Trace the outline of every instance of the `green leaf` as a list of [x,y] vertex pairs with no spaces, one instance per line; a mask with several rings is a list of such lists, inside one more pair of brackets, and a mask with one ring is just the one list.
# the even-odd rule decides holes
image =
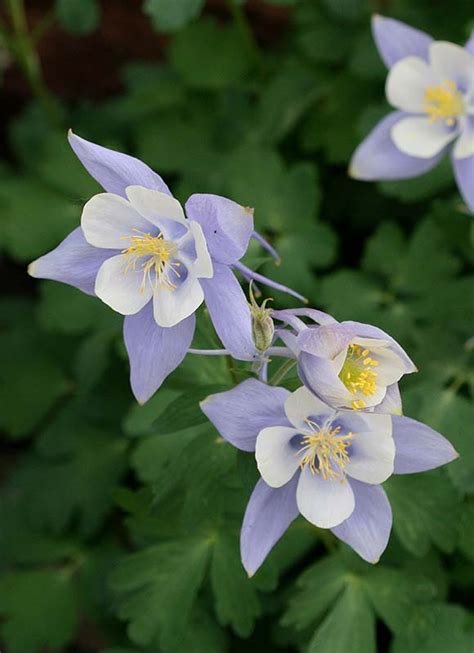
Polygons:
[[195,427],[208,421],[198,404],[209,395],[226,389],[219,385],[211,385],[209,386],[202,386],[194,390],[188,390],[174,399],[167,405],[162,414],[157,417],[153,425],[160,435],[164,435],[177,432],[188,428]]
[[462,607],[454,605],[435,605],[427,608],[415,615],[416,622],[407,624],[407,633],[395,639],[392,649],[392,653],[447,653],[471,653],[474,645],[474,632],[472,628],[468,630],[468,613]]
[[124,558],[111,577],[111,585],[119,605],[118,617],[129,622],[128,633],[133,642],[143,646],[153,643],[158,644],[171,653],[180,650],[180,644],[185,636],[193,605],[202,582],[207,565],[211,544],[210,538],[192,538],[184,540],[158,544]]
[[157,414],[162,414],[167,406],[182,393],[178,390],[165,386],[148,401],[143,405],[136,403],[132,405],[123,422],[123,429],[126,434],[131,437],[139,437],[153,434],[155,431],[154,424]]
[[423,200],[439,195],[446,189],[452,185],[452,178],[451,163],[448,157],[445,157],[444,161],[431,171],[416,178],[402,181],[387,181],[380,183],[381,192],[390,197],[396,198],[403,202],[411,202]]
[[10,255],[17,261],[27,263],[40,256],[57,246],[62,239],[78,225],[80,214],[79,208],[75,206],[65,197],[36,180],[26,177],[20,178],[13,177],[6,180],[0,179],[0,204],[2,211],[3,226],[5,245]]
[[0,612],[7,621],[1,626],[2,636],[8,647],[9,653],[39,653],[46,647],[54,651],[58,651],[69,644],[73,639],[77,624],[76,601],[68,572],[59,570],[40,570],[36,571],[24,571],[9,574],[0,580]]
[[471,500],[465,503],[461,514],[460,527],[459,548],[469,559],[474,560],[474,500]]
[[55,533],[63,532],[75,517],[79,532],[84,536],[90,535],[99,527],[111,508],[111,494],[118,483],[126,467],[126,442],[115,433],[91,427],[87,422],[77,422],[77,417],[72,413],[51,428],[43,435],[40,446],[42,455],[30,455],[10,477],[9,485],[21,494],[28,507],[31,524]]
[[293,625],[298,629],[306,628],[322,617],[345,588],[345,574],[346,570],[339,556],[331,556],[309,567],[298,579],[296,583],[298,591],[290,600],[289,607],[283,619],[285,625]]
[[[137,143],[139,157],[163,173],[184,172],[198,167],[211,165],[218,153],[211,146],[211,126],[209,122],[209,116],[202,112],[197,111],[193,117],[181,112],[175,111],[161,115],[159,122],[154,115],[151,120],[141,122],[137,130]],[[194,153],[193,157],[189,157],[190,150]]]
[[199,14],[204,4],[204,0],[145,0],[144,5],[144,11],[151,17],[154,27],[159,31],[174,31],[182,27]]
[[186,447],[198,434],[195,430],[190,431],[177,437],[174,432],[166,434],[161,434],[143,438],[139,443],[132,457],[132,465],[142,482],[154,484],[159,483],[162,492],[166,493],[170,487],[181,480],[181,476],[176,472],[183,457],[183,451]]
[[323,0],[324,3],[328,8],[336,17],[348,20],[358,20],[364,17],[368,14],[368,7],[365,0]]
[[228,86],[235,86],[241,82],[248,70],[250,62],[248,52],[239,32],[233,27],[220,27],[210,19],[205,19],[191,25],[177,34],[170,46],[170,59],[172,65],[186,83],[194,87],[208,89],[217,89]]
[[27,507],[16,491],[8,492],[4,490],[0,505],[0,558],[4,564],[12,565],[16,563],[23,565],[30,564],[49,564],[68,559],[73,556],[78,554],[80,547],[72,538],[62,537],[53,537],[43,532],[34,529],[29,521]]
[[433,287],[440,282],[450,278],[458,271],[460,263],[444,245],[444,239],[442,233],[431,220],[425,220],[417,225],[408,246],[404,257],[400,265],[400,272],[395,285],[407,293],[414,294],[432,291]]
[[92,330],[113,330],[120,331],[120,317],[108,307],[95,297],[90,296],[70,286],[51,281],[41,281],[40,286],[40,300],[38,304],[37,312],[40,325],[47,331],[54,333],[73,334],[79,334]]
[[247,637],[251,634],[256,620],[261,613],[260,604],[254,582],[248,578],[241,564],[238,542],[238,538],[226,533],[219,533],[216,537],[212,555],[211,570],[211,582],[215,598],[215,608],[219,621],[223,626],[230,624],[240,637]]
[[414,608],[435,598],[437,594],[437,589],[433,581],[420,574],[404,572],[400,570],[379,567],[370,571],[367,578],[367,593],[372,603],[374,610],[394,633],[403,633],[407,622],[412,616]]
[[319,289],[320,302],[335,318],[347,319],[349,315],[355,319],[366,322],[375,322],[374,318],[379,312],[384,297],[374,278],[357,270],[341,269],[323,278]]
[[263,143],[277,143],[287,136],[303,116],[323,93],[324,87],[320,80],[309,67],[303,67],[300,61],[293,59],[288,59],[278,70],[277,74],[271,79],[267,87],[262,93],[259,105],[257,109],[256,138]]
[[399,226],[392,222],[383,222],[371,237],[366,241],[362,263],[362,266],[369,272],[377,274],[382,273],[390,278],[394,277],[399,269],[406,252],[406,245],[403,233]]
[[326,18],[318,6],[313,3],[302,3],[296,15],[299,27],[298,34],[298,44],[306,57],[310,58],[314,63],[332,63],[342,61],[349,51],[352,33],[344,27],[346,26]]
[[427,553],[431,542],[447,553],[452,551],[457,541],[457,531],[459,515],[459,506],[456,493],[448,479],[441,472],[432,472],[419,475],[404,475],[391,477],[385,485],[392,506],[394,518],[394,530],[402,543],[410,552],[417,556],[421,556]]
[[56,0],[56,15],[60,24],[64,29],[73,34],[81,35],[90,33],[96,30],[100,21],[100,8],[97,0]]
[[0,344],[3,354],[2,365],[0,371],[0,384],[2,388],[0,395],[0,426],[14,438],[19,438],[28,435],[34,427],[44,419],[60,397],[70,389],[63,371],[51,353],[51,342],[40,335],[32,322],[32,318],[28,311],[27,316],[18,323],[14,331],[3,331],[0,335]]
[[115,335],[114,332],[99,332],[90,336],[83,341],[78,349],[74,367],[75,376],[81,393],[87,393],[96,386],[99,381],[104,374],[108,364],[109,360],[112,341]]
[[435,425],[451,442],[459,454],[459,458],[448,465],[447,470],[453,484],[463,493],[474,492],[474,450],[469,425],[474,423],[474,407],[472,402],[448,390],[440,397],[430,423]]
[[308,653],[348,653],[376,653],[375,632],[375,621],[372,609],[365,596],[364,591],[357,581],[349,583],[334,607],[320,626],[311,640],[307,649]]
[[[408,395],[408,399],[416,405],[416,417],[431,426],[449,439],[459,454],[459,458],[447,465],[447,472],[454,486],[462,493],[474,492],[474,454],[472,446],[472,439],[469,426],[474,418],[474,409],[471,401],[459,395],[451,388],[427,388],[419,387]],[[453,358],[450,350],[447,355],[449,363]],[[439,336],[436,341],[436,345],[439,349]],[[459,377],[462,381],[464,376],[461,371]]]
[[[346,167],[354,150],[360,141],[357,122],[353,118],[371,103],[373,96],[373,87],[367,82],[346,72],[332,75],[329,83],[325,84],[325,93],[318,110],[309,115],[301,132],[301,143],[304,150],[309,151],[323,149],[330,163],[342,165]],[[329,32],[323,36],[318,33],[310,35],[311,41],[315,43],[315,47],[321,48],[331,57],[334,53],[338,53],[341,46],[345,49],[350,40],[346,34],[332,36]],[[331,41],[330,45],[323,43],[327,39]]]

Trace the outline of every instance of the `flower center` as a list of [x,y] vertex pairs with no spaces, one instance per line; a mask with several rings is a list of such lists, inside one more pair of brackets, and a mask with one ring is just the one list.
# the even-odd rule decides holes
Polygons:
[[439,120],[444,120],[447,126],[454,126],[456,118],[464,113],[465,109],[463,98],[456,85],[452,80],[447,80],[437,86],[431,86],[426,88],[424,98],[424,109],[428,115],[430,124]]
[[176,268],[180,266],[179,262],[170,262],[177,251],[177,247],[175,243],[165,240],[162,234],[155,236],[135,230],[139,235],[124,238],[130,238],[130,246],[122,251],[128,260],[125,272],[131,269],[136,270],[137,261],[142,258],[147,257],[140,265],[143,272],[143,277],[140,291],[143,292],[148,281],[155,289],[160,285],[166,289],[173,290],[177,287],[170,278],[170,272],[174,273],[179,279],[180,275]]
[[302,447],[297,454],[303,454],[300,463],[301,468],[308,464],[312,474],[321,474],[322,480],[344,480],[343,470],[350,459],[347,451],[354,434],[350,432],[344,435],[340,435],[341,427],[331,428],[331,425],[322,427],[308,419],[304,420],[312,430],[312,432],[303,436],[302,443]]
[[[370,351],[357,344],[349,344],[346,357],[343,367],[339,373],[339,377],[349,391],[354,395],[361,393],[366,396],[370,396],[374,394],[377,388],[377,378],[378,374],[371,368],[379,366],[379,362],[370,356]],[[352,401],[352,406],[354,409],[363,408],[367,403],[362,399]]]

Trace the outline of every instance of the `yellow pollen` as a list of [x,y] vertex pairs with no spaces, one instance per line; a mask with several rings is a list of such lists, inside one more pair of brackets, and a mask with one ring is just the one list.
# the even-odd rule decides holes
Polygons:
[[[339,373],[339,377],[349,391],[354,395],[360,393],[365,396],[371,396],[376,392],[377,386],[377,379],[378,373],[372,369],[379,365],[379,362],[370,356],[370,351],[356,344],[349,344],[346,357],[343,367]],[[353,409],[363,408],[367,403],[362,399],[357,399],[352,402]]]
[[424,98],[424,109],[428,115],[430,124],[439,120],[444,120],[447,126],[454,126],[456,118],[465,112],[465,107],[462,95],[458,90],[454,81],[447,80],[437,86],[431,86],[426,88]]
[[[345,477],[343,471],[350,459],[347,450],[354,435],[350,432],[345,435],[340,435],[341,426],[333,428],[327,427],[321,428],[315,423],[307,419],[305,421],[312,430],[312,433],[304,435],[302,441],[302,448],[299,450],[298,455],[304,454],[300,461],[300,467],[303,468],[308,465],[312,474],[320,474],[323,480],[336,480],[345,481]],[[338,468],[334,470],[334,466]]]
[[[130,239],[130,246],[121,252],[128,258],[128,260],[125,272],[131,269],[136,270],[137,261],[142,258],[145,260],[141,263],[140,267],[143,272],[143,277],[140,291],[143,292],[148,281],[156,289],[159,285],[168,290],[175,290],[176,284],[168,277],[172,271],[179,279],[180,275],[176,268],[180,266],[179,262],[170,262],[177,251],[177,247],[173,242],[165,240],[162,234],[155,236],[135,230],[139,235],[130,236],[125,236],[124,239]],[[153,272],[155,276],[154,281],[152,277]]]

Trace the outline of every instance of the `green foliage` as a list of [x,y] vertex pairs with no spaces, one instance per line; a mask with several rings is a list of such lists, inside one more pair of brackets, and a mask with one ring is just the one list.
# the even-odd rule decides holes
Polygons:
[[[0,303],[0,426],[3,432],[0,510],[0,649],[9,653],[36,653],[84,648],[104,653],[216,653],[288,650],[309,653],[471,653],[474,648],[472,600],[474,551],[473,342],[473,225],[454,183],[449,159],[419,179],[369,184],[347,178],[352,150],[389,109],[384,100],[385,69],[369,31],[373,4],[367,0],[288,0],[208,2],[201,0],[152,0],[118,5],[134,15],[129,26],[110,3],[93,0],[56,0],[51,17],[32,7],[28,19],[44,65],[45,78],[61,91],[61,65],[52,70],[48,53],[61,39],[43,43],[51,25],[74,45],[79,37],[97,31],[87,42],[90,60],[78,62],[89,72],[74,98],[68,71],[54,120],[44,109],[44,96],[19,107],[26,87],[15,78],[22,66],[12,66],[2,83],[2,159],[0,163],[0,242],[4,296]],[[227,444],[205,419],[198,401],[249,377],[249,364],[220,357],[188,356],[150,401],[139,407],[130,393],[121,317],[95,298],[68,286],[26,277],[26,264],[56,246],[79,223],[83,204],[100,190],[71,152],[65,137],[67,126],[85,138],[137,156],[159,172],[182,202],[193,192],[222,194],[255,209],[255,226],[280,251],[279,266],[253,241],[243,263],[305,294],[313,305],[341,319],[370,322],[390,332],[407,349],[420,371],[402,381],[404,412],[448,436],[461,456],[442,471],[393,477],[385,484],[395,517],[389,547],[376,567],[364,562],[326,531],[319,531],[300,518],[293,523],[254,578],[248,579],[239,559],[239,530],[248,499],[258,477],[254,457]],[[471,4],[453,0],[449,12],[428,0],[394,0],[382,10],[442,39],[466,41],[473,25]],[[205,310],[200,309],[194,348],[221,347]],[[120,85],[94,74],[94,57],[120,62]],[[278,308],[299,305],[295,299],[258,287]],[[148,23],[151,45],[126,47]],[[120,89],[101,100],[107,88]]]
[[168,650],[180,650],[179,646],[185,636],[193,605],[203,578],[208,557],[210,544],[208,539],[189,538],[184,540],[161,544],[150,547],[125,559],[111,577],[112,588],[119,593],[125,593],[125,597],[119,603],[119,617],[129,621],[128,633],[131,639],[138,644],[147,645],[156,642]]
[[100,9],[97,0],[56,0],[56,15],[62,27],[73,34],[81,35],[82,34],[87,34],[96,30],[99,25],[100,19]]
[[70,642],[74,636],[77,623],[76,601],[70,585],[68,570],[44,570],[16,572],[5,576],[0,583],[0,613],[9,620],[2,626],[2,635],[11,653],[33,653],[47,646],[54,651],[59,650]]
[[369,568],[351,556],[332,555],[312,566],[301,575],[296,584],[297,591],[291,598],[284,620],[285,625],[293,625],[299,629],[314,630],[308,650],[332,653],[336,651],[376,651],[375,638],[375,624],[377,618],[383,621],[393,634],[405,636],[412,642],[409,623],[415,623],[414,611],[426,608],[438,595],[438,590],[433,581],[419,570],[413,572],[388,566]]
[[145,0],[144,5],[144,10],[151,18],[156,29],[160,31],[173,31],[183,26],[191,19],[197,16],[201,10],[204,4],[204,0]]
[[216,89],[240,82],[248,69],[249,63],[247,54],[239,32],[234,28],[226,28],[220,27],[213,21],[203,19],[198,23],[191,25],[177,35],[173,41],[170,50],[170,62],[185,83],[191,87],[206,89]]

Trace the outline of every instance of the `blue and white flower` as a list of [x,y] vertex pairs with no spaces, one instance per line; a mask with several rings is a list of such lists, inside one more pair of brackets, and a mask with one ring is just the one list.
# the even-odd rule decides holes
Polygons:
[[351,176],[363,180],[403,179],[420,175],[434,167],[446,153],[451,152],[453,166],[459,189],[470,210],[474,212],[474,34],[464,47],[444,41],[435,41],[428,35],[396,20],[375,16],[373,22],[374,37],[380,53],[389,70],[386,85],[386,98],[395,110],[379,123],[354,153],[349,170]]
[[[74,151],[90,174],[100,183],[106,192],[95,196],[85,205],[80,226],[52,251],[32,263],[29,268],[31,276],[64,282],[96,296],[124,316],[124,338],[130,361],[132,391],[141,403],[149,399],[171,372],[181,363],[191,344],[195,329],[195,310],[205,302],[217,333],[230,355],[241,360],[253,361],[259,358],[252,337],[252,323],[250,309],[233,269],[251,278],[254,273],[240,263],[252,237],[271,250],[265,240],[253,231],[253,210],[224,197],[208,194],[193,194],[185,204],[186,214],[161,177],[142,162],[132,157],[97,145],[70,133],[69,140]],[[292,290],[257,275],[259,281],[296,295]]]
[[391,508],[381,484],[393,473],[400,474],[426,471],[454,460],[458,454],[445,438],[428,427],[407,417],[337,410],[324,403],[303,386],[291,394],[287,389],[269,386],[251,378],[231,390],[210,396],[201,403],[202,410],[225,439],[239,449],[254,452],[261,477],[254,490],[246,510],[241,532],[241,550],[242,562],[249,575],[253,575],[293,520],[300,514],[317,527],[331,530],[340,539],[348,544],[364,559],[376,563],[387,546],[392,524]]
[[[401,402],[397,384],[403,375],[418,371],[413,362],[400,345],[389,335],[377,327],[367,324],[351,321],[338,322],[331,316],[315,309],[301,308],[273,312],[274,318],[288,324],[289,330],[279,330],[279,335],[297,360],[300,379],[320,399],[334,408],[383,412],[401,412]],[[306,324],[300,317],[310,318],[311,324]]]

